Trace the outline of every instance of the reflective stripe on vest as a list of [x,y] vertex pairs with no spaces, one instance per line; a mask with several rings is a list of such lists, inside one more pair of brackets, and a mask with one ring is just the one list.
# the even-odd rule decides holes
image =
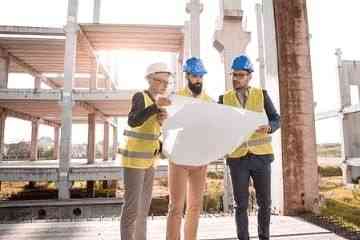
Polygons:
[[141,152],[129,151],[125,149],[119,149],[119,153],[124,156],[126,157],[133,158],[139,158],[153,160],[155,153],[145,152]]
[[271,135],[270,137],[269,135],[268,137],[260,139],[257,139],[249,140],[243,143],[240,147],[247,147],[245,146],[251,147],[267,144],[271,143],[272,139]]
[[161,136],[159,135],[144,133],[135,132],[135,131],[124,130],[124,136],[135,138],[146,140],[159,140],[157,139]]

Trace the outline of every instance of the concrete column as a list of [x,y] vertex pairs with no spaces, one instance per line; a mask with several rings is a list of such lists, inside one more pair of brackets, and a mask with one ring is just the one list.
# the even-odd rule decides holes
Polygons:
[[53,159],[59,159],[59,143],[60,131],[59,127],[55,127],[54,130],[54,146],[53,155]]
[[[38,160],[38,138],[39,122],[37,121],[32,121],[31,141],[30,154],[30,161],[34,161]],[[31,189],[35,188],[36,182],[32,181],[30,181],[28,187]]]
[[95,162],[96,146],[96,142],[95,138],[96,132],[96,117],[95,113],[91,113],[89,114],[88,115],[88,139],[87,152],[88,164],[92,164]]
[[[113,145],[112,160],[116,160],[117,151],[119,143],[118,142],[118,118],[115,118],[115,122],[116,126],[113,127]],[[117,180],[113,180],[109,182],[110,186],[108,186],[112,189],[116,189],[118,181]]]
[[186,12],[190,14],[190,27],[191,47],[191,56],[200,58],[200,15],[203,9],[203,6],[201,2],[200,4],[200,0],[190,0],[190,1],[186,6]]
[[64,86],[62,100],[62,118],[61,141],[60,152],[59,175],[59,199],[69,199],[70,197],[68,174],[70,165],[71,153],[72,115],[72,105],[73,107],[72,94],[73,82],[75,71],[77,40],[79,28],[77,22],[78,0],[68,0],[68,11],[67,24],[65,27],[66,38],[65,45],[64,72]]
[[172,61],[171,66],[172,64],[172,70],[174,74],[174,84],[167,87],[172,88],[167,90],[171,93],[175,93],[176,91],[177,90],[182,89],[184,85],[183,79],[182,64],[182,59],[180,58],[180,54],[174,53],[172,56]]
[[[339,120],[340,121],[342,142],[341,147],[342,154],[341,152],[342,161],[345,162],[343,166],[343,180],[344,184],[348,184],[352,182],[351,175],[351,168],[346,164],[346,160],[351,156],[351,135],[353,134],[351,120],[349,115],[342,115]],[[341,49],[336,49],[335,55],[337,56],[338,77],[340,94],[340,103],[341,109],[351,105],[351,93],[350,84],[348,81],[348,77],[343,77],[342,57],[342,53]]]
[[41,88],[41,79],[37,77],[35,77],[34,80],[34,89],[36,89],[36,90]]
[[260,4],[256,4],[256,9],[255,7],[257,22],[257,28],[258,48],[258,56],[259,68],[260,86],[265,89],[266,88],[265,77],[265,68],[264,49],[263,29],[262,12],[262,5]]
[[32,121],[31,141],[31,150],[30,159],[31,161],[35,161],[38,160],[38,140],[39,122],[37,121]]
[[[261,14],[263,25],[264,52],[265,62],[265,73],[266,89],[275,107],[279,111],[280,109],[280,97],[279,88],[278,67],[277,52],[275,28],[273,5],[273,0],[264,0]],[[277,213],[282,214],[283,212],[283,196],[282,161],[281,128],[272,135],[272,144],[274,152],[275,160],[272,165],[271,191],[272,197],[272,207]]]
[[89,82],[89,89],[91,90],[95,90],[97,89],[98,77],[98,64],[95,58],[91,58],[91,70]]
[[223,204],[224,208],[224,212],[229,213],[234,206],[234,199],[232,189],[232,185],[229,168],[225,163],[224,168],[224,177],[223,181],[224,189]]
[[[10,62],[9,57],[7,52],[5,51],[0,50],[0,88],[7,88],[8,86],[8,82],[9,68]],[[0,115],[0,162],[3,158],[4,156],[4,152],[5,142],[4,144],[5,131],[6,111],[2,109],[1,108]]]
[[[8,84],[8,78],[9,70],[10,60],[6,51],[0,50],[0,88],[7,88]],[[0,112],[0,161],[3,160],[4,156],[5,144],[4,139],[5,135],[5,130],[6,112],[2,110]],[[1,180],[0,182],[0,191],[1,189]]]
[[94,0],[93,18],[93,23],[100,23],[100,18],[101,4],[101,0]]
[[[103,159],[104,161],[108,161],[109,159],[109,124],[108,122],[104,122],[104,127],[103,144]],[[103,181],[103,189],[107,189],[109,185],[111,183],[107,181]]]
[[181,89],[185,86],[185,82],[183,70],[183,59],[178,56],[177,63],[177,89]]
[[107,75],[104,80],[105,82],[105,89],[107,90],[111,90],[111,80]]
[[221,8],[220,16],[223,16],[221,29],[216,31],[215,32],[213,45],[218,51],[224,63],[225,73],[225,89],[228,90],[232,88],[232,84],[230,76],[231,70],[231,66],[233,59],[241,53],[244,53],[247,46],[249,42],[251,37],[249,32],[245,32],[242,27],[243,25],[242,19],[243,13],[240,7],[241,3],[240,1],[228,0],[220,0],[222,9]]
[[[225,86],[226,90],[232,89],[232,83],[230,77],[231,68],[231,64],[234,58],[240,53],[244,52],[246,47],[250,40],[250,33],[246,32],[242,29],[242,18],[241,1],[237,0],[220,0],[220,19],[222,24],[220,29],[215,31],[213,45],[218,51],[224,63],[225,73]],[[229,170],[227,166],[225,166],[224,171],[224,197],[223,201],[224,205],[224,211],[228,213],[233,205],[233,197],[231,180]]]
[[10,60],[8,54],[5,50],[0,50],[0,88],[7,88],[8,86],[8,78],[9,72]]
[[105,161],[109,160],[109,124],[108,122],[104,122],[104,133],[103,138],[104,136],[103,143],[103,160]]
[[183,57],[185,62],[188,58],[190,58],[191,54],[191,36],[190,27],[190,23],[189,21],[185,21],[184,26],[184,38],[183,53]]
[[[1,162],[4,158],[4,149],[5,145],[4,138],[5,130],[6,112],[2,109],[0,109],[0,160]],[[0,182],[0,192],[1,190],[1,180]]]
[[296,215],[305,211],[315,211],[318,206],[318,170],[316,148],[313,92],[310,55],[309,39],[306,4],[306,0],[295,0],[291,1],[283,0],[273,1],[274,7],[275,25],[277,41],[277,51],[279,71],[280,101],[280,107],[282,123],[283,172],[284,190],[284,215]]
[[115,118],[116,125],[117,126],[113,127],[113,147],[112,160],[116,160],[117,151],[118,147],[118,128],[117,124],[118,124],[117,118]]
[[5,143],[4,139],[5,135],[5,129],[6,115],[7,115],[5,110],[4,109],[0,109],[0,161],[4,159],[4,157],[5,151],[4,153],[5,147]]
[[[87,152],[88,164],[92,164],[95,162],[96,148],[96,136],[95,138],[96,132],[96,117],[95,113],[91,113],[89,114],[88,115],[88,139]],[[95,181],[87,181],[86,184],[88,197],[95,197]]]

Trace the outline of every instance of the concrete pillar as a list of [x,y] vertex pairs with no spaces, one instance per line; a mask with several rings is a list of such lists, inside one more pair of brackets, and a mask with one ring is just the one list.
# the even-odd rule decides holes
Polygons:
[[111,80],[107,75],[104,80],[105,82],[105,89],[107,90],[111,90]]
[[231,71],[231,66],[233,59],[241,53],[244,53],[247,46],[250,40],[250,33],[244,31],[242,27],[243,25],[242,19],[243,13],[240,7],[241,5],[241,1],[227,0],[220,0],[221,11],[220,15],[224,17],[221,19],[222,23],[221,29],[216,31],[214,37],[214,42],[213,44],[220,54],[221,58],[223,59],[225,71],[225,89],[228,90],[232,88],[232,84],[230,75]]
[[180,54],[174,53],[172,56],[172,61],[171,66],[172,64],[172,70],[174,74],[174,84],[167,87],[172,88],[167,90],[171,93],[175,93],[177,89],[178,90],[181,89],[185,86],[184,84],[183,73],[182,58],[180,58]]
[[0,88],[7,88],[8,86],[8,78],[9,72],[10,60],[8,54],[5,50],[0,50]]
[[[10,62],[9,57],[7,52],[5,51],[0,50],[0,88],[7,88],[8,86],[8,82],[9,68]],[[0,115],[0,162],[3,158],[4,156],[4,152],[5,142],[4,144],[5,131],[6,111],[2,109],[1,108]]]
[[[31,124],[31,138],[30,157],[30,161],[34,161],[38,160],[38,145],[39,127],[39,122],[37,121],[33,121]],[[41,79],[37,77],[35,77],[34,80],[34,89],[37,90],[41,88]],[[30,181],[29,184],[29,188],[35,188],[36,182]]]
[[[241,1],[237,0],[220,0],[220,19],[222,24],[220,29],[215,31],[213,45],[218,51],[224,63],[225,73],[225,86],[226,90],[232,89],[232,83],[230,77],[231,68],[231,64],[234,58],[240,53],[244,52],[246,47],[250,40],[250,33],[243,31],[242,26],[242,18]],[[223,198],[224,210],[225,212],[229,212],[231,207],[233,206],[233,197],[231,180],[229,170],[227,166],[225,166],[224,171],[224,200]]]
[[183,57],[185,62],[188,58],[190,58],[191,54],[191,36],[190,27],[190,23],[189,21],[185,21],[184,26],[184,36],[183,53]]
[[[263,33],[261,33],[264,40],[265,73],[266,89],[276,109],[280,111],[280,99],[279,86],[278,69],[277,52],[275,28],[273,5],[273,0],[263,0],[263,6],[259,12],[261,13],[261,20],[263,24]],[[274,152],[275,160],[272,164],[271,168],[272,174],[271,185],[272,203],[272,207],[277,213],[282,214],[283,212],[283,196],[282,161],[281,128],[272,135],[272,144]]]
[[118,124],[117,118],[115,118],[116,126],[113,127],[113,145],[112,160],[116,160],[117,151],[118,147],[118,128],[117,124]]
[[257,28],[258,48],[258,56],[259,68],[260,86],[264,89],[266,88],[265,75],[265,68],[264,49],[263,29],[262,12],[262,5],[260,4],[256,4],[256,9],[255,7],[257,22]]
[[[37,121],[32,121],[31,141],[30,154],[30,161],[34,161],[38,160],[38,138],[39,122]],[[32,181],[30,181],[28,186],[30,189],[35,188],[36,182]]]
[[0,161],[4,159],[5,149],[5,130],[6,117],[7,115],[5,110],[4,109],[0,109]]
[[59,127],[55,127],[54,130],[54,146],[53,155],[53,159],[59,159],[59,149],[60,151],[59,144],[60,131]]
[[68,175],[69,171],[71,155],[72,114],[72,108],[73,104],[72,95],[73,82],[75,71],[77,40],[79,28],[77,22],[78,0],[68,0],[68,12],[67,23],[65,27],[66,38],[65,45],[64,70],[64,86],[62,100],[62,118],[61,141],[60,152],[59,175],[59,199],[70,199],[69,182]]
[[203,9],[203,4],[199,2],[201,1],[199,0],[190,0],[190,1],[186,6],[186,12],[190,14],[190,28],[191,48],[191,56],[200,58],[200,15]]
[[[354,134],[352,130],[352,123],[349,115],[343,115],[339,118],[341,129],[341,135],[342,141],[341,148],[342,154],[341,152],[342,161],[345,162],[343,166],[343,180],[344,184],[348,184],[352,182],[351,175],[351,168],[346,164],[346,160],[351,156],[351,135]],[[336,49],[335,55],[337,56],[338,77],[340,94],[340,105],[341,109],[351,105],[351,93],[350,84],[348,81],[349,77],[343,77],[342,57],[342,53],[341,49]]]
[[295,0],[291,1],[283,0],[273,1],[274,7],[275,24],[277,43],[277,51],[279,71],[280,101],[280,107],[282,123],[283,172],[284,190],[284,215],[296,215],[305,211],[315,211],[318,205],[318,170],[316,148],[314,110],[312,78],[311,69],[309,39],[306,4],[306,0]]
[[[96,117],[95,113],[91,113],[89,114],[88,115],[88,139],[87,152],[88,164],[92,164],[95,162],[96,148],[96,137],[95,139],[96,131]],[[95,181],[87,181],[86,184],[88,197],[95,197]]]
[[89,82],[89,89],[91,90],[95,90],[97,89],[98,77],[98,64],[95,58],[91,58],[91,70]]
[[[0,50],[0,88],[7,88],[8,84],[8,78],[9,70],[10,60],[6,51]],[[0,113],[0,161],[3,160],[4,156],[5,144],[4,140],[6,115],[6,111],[1,110]],[[0,182],[0,191],[1,189],[1,180]]]
[[93,16],[93,23],[100,23],[100,18],[101,4],[101,0],[94,0]]
[[88,115],[88,139],[87,152],[88,164],[92,164],[95,162],[96,152],[96,142],[95,138],[96,132],[96,117],[95,113],[91,113],[89,114]]
[[[108,122],[104,122],[104,127],[103,144],[103,159],[104,161],[108,161],[109,159],[109,124]],[[109,185],[109,182],[107,181],[103,181],[103,189],[107,189]]]
[[177,84],[176,88],[179,89],[181,89],[185,87],[185,85],[186,85],[184,76],[183,71],[183,59],[178,56],[177,63]]
[[[113,145],[112,160],[116,160],[118,145],[119,145],[118,140],[118,118],[116,118],[114,119],[116,126],[113,127]],[[116,189],[118,181],[116,180],[111,180],[109,184],[111,189]]]
[[109,160],[109,124],[108,122],[104,122],[104,133],[103,138],[104,136],[103,143],[103,160],[105,161]]
[[31,161],[35,161],[38,160],[38,140],[39,122],[37,121],[32,121],[31,141],[31,150],[30,159]]
[[35,77],[34,80],[34,89],[38,90],[39,89],[41,88],[41,79],[39,77]]

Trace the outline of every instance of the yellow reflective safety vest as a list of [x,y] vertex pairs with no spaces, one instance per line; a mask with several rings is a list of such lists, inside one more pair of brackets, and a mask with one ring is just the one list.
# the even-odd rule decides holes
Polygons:
[[[189,97],[193,97],[193,95],[191,91],[188,87],[186,87],[182,89],[177,92],[177,95]],[[195,98],[197,98],[208,102],[212,102],[212,100],[203,90],[202,93]]]
[[[273,154],[273,151],[271,143],[271,136],[268,134],[254,132],[247,141],[240,146],[235,149],[227,158],[239,158],[244,156],[249,152],[256,155],[260,155]],[[264,112],[264,101],[263,90],[261,89],[250,87],[249,90],[247,100],[245,105],[245,109],[248,110],[258,112]],[[236,91],[230,90],[224,94],[223,99],[223,104],[235,107],[243,108],[238,99]]]
[[[118,152],[122,155],[120,159],[121,159],[121,167],[142,169],[146,169],[151,167],[155,167],[158,157],[158,153],[160,146],[159,140],[160,134],[160,125],[155,114],[148,119],[140,126],[132,128],[129,126],[127,130],[124,131],[124,144],[120,148]],[[143,93],[145,105],[145,108],[155,103],[150,98],[144,91]]]

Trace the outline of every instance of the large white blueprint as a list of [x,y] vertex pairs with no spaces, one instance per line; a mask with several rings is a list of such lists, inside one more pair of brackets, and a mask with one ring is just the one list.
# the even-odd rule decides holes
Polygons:
[[187,97],[177,96],[171,96],[172,105],[167,108],[169,117],[163,124],[164,141],[163,150],[164,154],[174,163],[181,165],[197,166],[207,164],[224,156],[229,153],[246,140],[256,130],[258,126],[268,124],[268,121],[265,113],[254,112],[215,103],[210,103]]

